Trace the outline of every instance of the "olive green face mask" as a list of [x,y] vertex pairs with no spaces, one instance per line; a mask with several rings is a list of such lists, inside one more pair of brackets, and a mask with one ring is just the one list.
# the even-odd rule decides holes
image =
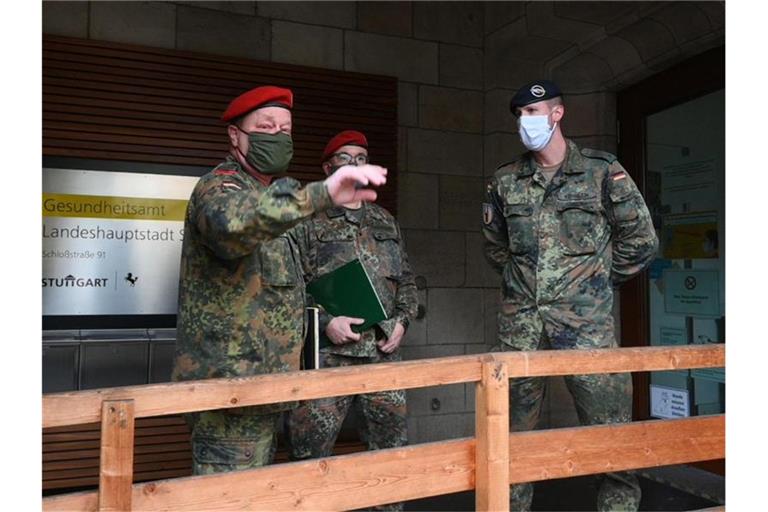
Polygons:
[[258,171],[267,175],[282,174],[286,172],[293,155],[293,147],[291,135],[281,132],[276,134],[272,134],[257,132],[244,132],[241,128],[237,127],[240,131],[247,134],[249,138],[249,147],[247,155],[243,155],[248,163]]

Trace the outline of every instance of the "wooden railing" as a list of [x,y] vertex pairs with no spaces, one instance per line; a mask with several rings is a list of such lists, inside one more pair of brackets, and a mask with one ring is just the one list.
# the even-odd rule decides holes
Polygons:
[[[509,510],[509,484],[724,458],[725,452],[725,415],[719,415],[515,433],[509,434],[508,378],[720,367],[725,366],[725,345],[629,348],[588,350],[494,353],[279,374],[233,379],[216,379],[43,395],[43,428],[101,421],[102,427],[99,490],[44,498],[43,510],[345,510],[475,489],[477,510]],[[268,466],[250,470],[132,484],[134,418],[409,388],[476,382],[476,437]]]

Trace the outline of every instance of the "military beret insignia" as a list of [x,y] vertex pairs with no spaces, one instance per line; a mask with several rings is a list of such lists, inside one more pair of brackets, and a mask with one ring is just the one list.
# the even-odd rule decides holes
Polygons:
[[233,190],[242,190],[242,187],[236,183],[232,182],[222,182],[222,187]]
[[533,103],[546,100],[557,97],[562,96],[562,93],[558,85],[549,80],[538,80],[528,83],[520,88],[513,97],[510,103],[510,109],[514,114],[516,108],[520,108]]

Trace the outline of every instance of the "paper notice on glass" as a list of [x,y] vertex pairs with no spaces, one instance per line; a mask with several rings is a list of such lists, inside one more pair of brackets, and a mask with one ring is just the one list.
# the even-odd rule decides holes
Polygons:
[[[717,180],[714,160],[706,160],[682,164],[670,165],[663,168],[661,189],[662,197],[662,204],[674,207],[686,204],[695,209],[698,205],[711,205],[719,203],[718,198]],[[699,206],[702,210],[706,206]]]
[[697,317],[718,317],[722,316],[720,297],[719,278],[719,272],[715,270],[666,269],[663,273],[663,278],[665,283],[664,298],[664,305],[665,313]]
[[664,259],[715,259],[719,257],[719,241],[717,219],[717,211],[665,215],[663,219],[663,237],[662,244]]
[[650,387],[651,397],[651,416],[657,418],[682,418],[690,416],[690,407],[689,394],[688,390],[651,385]]

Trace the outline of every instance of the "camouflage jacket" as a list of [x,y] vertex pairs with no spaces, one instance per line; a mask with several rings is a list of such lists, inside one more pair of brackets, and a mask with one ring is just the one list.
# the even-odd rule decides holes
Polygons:
[[[406,329],[416,314],[418,301],[414,277],[409,264],[398,225],[394,217],[382,207],[372,203],[363,203],[361,220],[359,224],[353,212],[342,207],[335,207],[315,215],[295,228],[291,232],[300,248],[306,282],[328,273],[356,258],[360,260],[372,280],[382,302],[388,318],[363,333],[360,341],[341,345],[332,345],[322,349],[327,352],[356,357],[375,356],[377,352],[376,339],[391,336],[396,322],[400,322]],[[321,309],[319,330],[323,333],[332,317]]]
[[[333,206],[324,183],[311,183],[305,189],[293,178],[278,179],[266,187],[246,173],[235,159],[230,158],[201,178],[193,190],[186,212],[181,260],[177,328],[177,346],[173,380],[184,380],[244,376],[298,370],[303,341],[305,294],[295,243],[284,233],[310,214]],[[263,412],[287,408],[277,405],[258,408]]]
[[511,332],[500,334],[501,341],[509,343],[516,336],[538,337],[547,324],[554,326],[548,334],[574,339],[561,341],[578,344],[580,337],[593,338],[594,345],[600,346],[600,339],[613,338],[613,285],[628,279],[647,267],[657,251],[658,241],[647,206],[635,184],[613,154],[581,148],[569,140],[565,161],[548,185],[529,152],[520,160],[500,166],[488,185],[483,222],[486,257],[493,267],[502,274],[502,311],[513,325]]

